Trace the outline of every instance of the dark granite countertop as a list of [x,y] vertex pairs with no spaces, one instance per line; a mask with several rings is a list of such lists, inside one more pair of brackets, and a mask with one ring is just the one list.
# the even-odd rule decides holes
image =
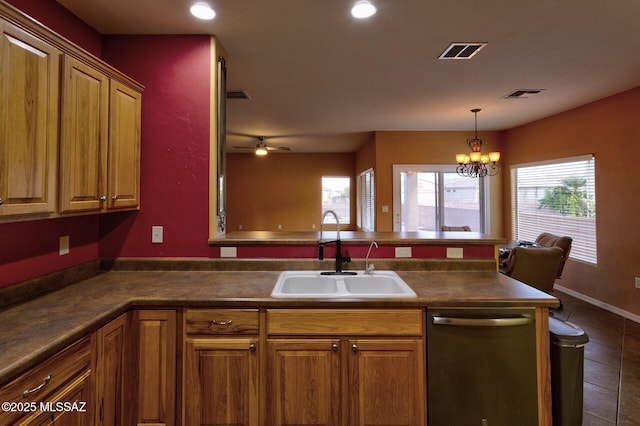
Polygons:
[[85,335],[95,330],[129,309],[135,307],[325,307],[357,307],[362,308],[448,306],[514,306],[553,307],[558,305],[557,299],[496,272],[470,271],[455,272],[447,271],[398,271],[399,275],[410,285],[417,294],[417,298],[397,299],[277,299],[269,296],[279,274],[279,271],[110,271],[17,305],[0,310],[0,384],[4,383]]

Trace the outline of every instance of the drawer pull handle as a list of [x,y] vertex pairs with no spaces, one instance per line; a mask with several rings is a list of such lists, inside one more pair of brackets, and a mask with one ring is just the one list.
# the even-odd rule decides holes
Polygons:
[[339,347],[338,345],[334,343],[333,345],[332,343],[332,350],[335,351],[333,352],[338,351]]
[[252,344],[249,345],[249,349],[251,352],[255,352],[256,350],[256,345],[252,343]]
[[225,321],[221,321],[211,320],[210,323],[209,328],[214,325],[225,326],[227,326],[232,324],[232,320]]
[[34,388],[29,390],[25,390],[22,395],[24,399],[25,398],[26,398],[32,394],[37,392],[46,386],[52,378],[52,377],[53,376],[49,375],[44,378],[43,382]]
[[353,352],[357,352],[358,350],[358,346],[355,344],[352,345],[352,350]]

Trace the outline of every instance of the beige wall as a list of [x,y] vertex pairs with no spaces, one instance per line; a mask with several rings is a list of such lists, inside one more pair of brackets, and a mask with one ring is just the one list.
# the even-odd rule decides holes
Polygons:
[[[376,231],[383,232],[393,231],[393,208],[392,167],[396,164],[446,164],[451,165],[455,163],[455,153],[467,152],[466,139],[473,136],[473,132],[433,132],[411,131],[376,131],[374,137],[374,141],[376,201]],[[502,181],[498,176],[489,178],[490,204],[490,234],[497,237],[504,237],[502,214]],[[501,134],[497,132],[486,132],[480,131],[479,135],[487,139],[487,150],[502,150]],[[357,152],[357,165],[368,163],[362,158],[370,158],[372,148],[368,146],[369,142]],[[389,206],[389,212],[383,214],[381,206]],[[358,167],[358,172],[363,171]]]
[[[293,232],[318,230],[322,212],[321,199],[321,176],[352,176],[351,195],[351,224],[340,229],[355,229],[356,214],[355,171],[355,153],[314,154],[294,153],[271,153],[265,157],[259,157],[253,154],[227,154],[228,223],[227,232],[239,230],[241,225],[243,231],[265,230],[278,231],[278,225],[282,225],[281,231]],[[314,223],[316,228],[311,228]]]
[[566,157],[592,153],[595,155],[596,201],[596,215],[598,264],[594,265],[571,260],[567,263],[562,278],[558,284],[636,315],[640,315],[640,289],[634,288],[634,278],[640,275],[640,230],[638,226],[640,215],[640,178],[637,170],[628,160],[640,157],[640,88],[603,99],[576,109],[516,128],[504,132],[504,144],[503,164],[507,167],[503,174],[505,231],[509,234],[511,227],[511,201],[508,165]]

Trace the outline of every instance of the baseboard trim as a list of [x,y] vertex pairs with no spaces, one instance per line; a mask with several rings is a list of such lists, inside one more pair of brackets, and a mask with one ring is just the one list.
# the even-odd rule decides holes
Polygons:
[[575,291],[556,284],[554,286],[554,290],[558,290],[562,292],[596,306],[613,313],[640,324],[640,316],[629,312],[608,304],[599,300],[592,298],[581,293]]

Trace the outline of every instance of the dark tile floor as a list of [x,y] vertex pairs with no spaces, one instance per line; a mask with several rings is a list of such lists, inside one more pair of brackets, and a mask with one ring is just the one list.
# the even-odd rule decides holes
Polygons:
[[621,426],[640,425],[640,324],[575,298],[557,290],[554,295],[562,300],[564,306],[562,310],[554,310],[553,314],[556,318],[574,323],[584,330],[589,335],[589,343],[585,346],[584,377],[583,426]]

